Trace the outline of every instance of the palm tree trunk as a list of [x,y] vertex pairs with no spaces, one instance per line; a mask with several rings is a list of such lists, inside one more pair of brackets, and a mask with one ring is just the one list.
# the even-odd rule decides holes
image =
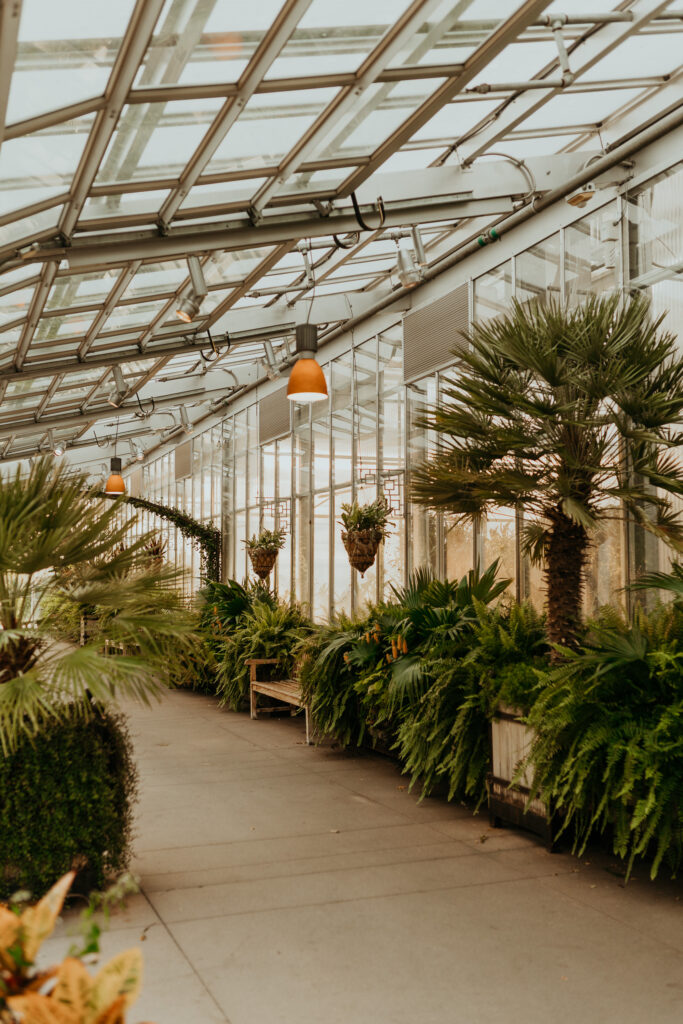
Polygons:
[[582,619],[582,603],[584,580],[584,571],[588,548],[588,538],[584,528],[572,520],[559,509],[555,509],[550,516],[552,526],[545,551],[545,568],[548,632],[549,642],[575,648]]

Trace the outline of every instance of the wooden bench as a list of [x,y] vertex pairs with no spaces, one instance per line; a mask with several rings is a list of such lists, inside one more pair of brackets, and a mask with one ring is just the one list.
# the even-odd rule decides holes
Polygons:
[[263,665],[274,665],[278,663],[277,659],[247,659],[246,663],[250,670],[250,714],[252,719],[256,719],[258,715],[257,694],[261,694],[293,706],[290,714],[295,715],[297,709],[303,709],[305,713],[306,743],[310,745],[310,708],[303,698],[300,683],[293,679],[261,681],[257,677],[257,667]]

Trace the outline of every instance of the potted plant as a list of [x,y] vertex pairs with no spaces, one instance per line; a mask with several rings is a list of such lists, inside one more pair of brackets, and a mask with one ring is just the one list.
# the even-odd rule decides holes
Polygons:
[[286,534],[284,530],[264,530],[245,541],[250,560],[255,573],[263,580],[270,574],[275,564],[279,550],[284,547]]
[[373,502],[360,506],[356,501],[342,505],[341,522],[344,528],[341,535],[351,566],[359,571],[362,576],[374,563],[379,546],[389,531],[388,527],[394,524],[389,519],[392,510],[384,496],[381,496]]

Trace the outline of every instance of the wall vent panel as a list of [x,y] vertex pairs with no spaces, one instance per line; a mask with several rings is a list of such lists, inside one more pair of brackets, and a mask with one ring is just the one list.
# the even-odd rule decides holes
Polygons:
[[259,401],[259,440],[262,445],[284,436],[290,434],[290,401],[286,398],[287,385],[285,384],[267,397]]
[[192,441],[191,439],[175,447],[175,476],[176,482],[192,475]]
[[453,351],[461,350],[466,343],[461,333],[469,328],[469,311],[468,284],[464,283],[432,303],[407,313],[404,318],[404,382],[410,382],[451,364],[454,360]]

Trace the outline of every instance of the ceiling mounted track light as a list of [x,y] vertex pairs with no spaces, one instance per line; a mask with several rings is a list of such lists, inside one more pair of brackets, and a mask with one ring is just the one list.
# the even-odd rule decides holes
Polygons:
[[298,358],[291,370],[287,390],[287,398],[292,401],[304,403],[313,403],[327,399],[328,395],[327,385],[323,372],[315,358],[318,348],[316,325],[307,323],[296,325],[296,350]]
[[61,442],[55,442],[53,430],[51,428],[48,432],[48,439],[49,445],[55,457],[60,457],[64,455],[65,451],[65,445]]
[[185,323],[191,323],[199,313],[202,301],[205,297],[208,291],[199,259],[195,256],[190,256],[186,258],[191,281],[191,289],[188,295],[182,299],[176,310],[176,316]]
[[183,430],[187,433],[191,433],[192,429],[192,424],[189,418],[186,407],[182,404],[179,408],[179,412],[181,423]]
[[136,461],[141,462],[144,458],[144,453],[142,449],[133,439],[129,440],[129,445],[131,453],[131,457]]
[[412,250],[402,241],[398,243],[397,271],[397,275],[402,286],[409,289],[417,286],[422,280],[423,275],[420,267],[416,261],[415,255]]
[[110,474],[105,484],[104,493],[113,496],[119,496],[125,494],[125,484],[121,475],[122,467],[121,459],[117,457],[112,457],[110,463]]

